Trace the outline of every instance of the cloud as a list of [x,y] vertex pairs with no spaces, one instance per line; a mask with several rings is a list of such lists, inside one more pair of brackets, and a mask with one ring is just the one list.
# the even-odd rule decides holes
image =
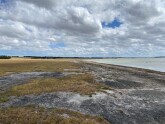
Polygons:
[[33,4],[39,7],[43,7],[48,9],[51,8],[56,5],[56,0],[20,0],[20,1]]
[[66,13],[63,14],[59,16],[59,19],[57,23],[58,26],[56,26],[60,29],[63,29],[69,31],[84,33],[88,34],[97,32],[102,28],[100,21],[92,16],[88,11],[88,10],[82,7],[71,7],[66,10]]
[[126,4],[129,6],[125,6],[120,10],[123,10],[124,15],[123,19],[124,18],[131,23],[133,23],[135,25],[144,25],[153,18],[159,16],[161,14],[158,9],[155,5],[156,5],[156,1],[153,1],[153,0],[149,2],[143,1],[136,1],[138,2],[130,1],[132,2],[128,1],[127,2]]
[[[165,3],[161,0],[153,0],[149,1],[143,0],[104,0],[101,1],[97,0],[85,0],[81,1],[77,0],[59,0],[61,1],[53,0],[14,0],[16,1],[7,0],[7,2],[0,2],[0,50],[20,50],[34,51],[34,53],[41,53],[46,55],[61,56],[156,56],[165,55],[165,41],[164,43],[165,35]],[[113,23],[116,18],[118,21],[123,23],[117,26],[117,23]],[[51,44],[57,44],[58,47],[52,47]],[[65,44],[61,48],[60,44]],[[113,26],[108,26],[109,24],[113,24]],[[102,25],[104,21],[105,25]],[[106,25],[107,28],[103,27]],[[112,28],[117,27],[119,28]]]

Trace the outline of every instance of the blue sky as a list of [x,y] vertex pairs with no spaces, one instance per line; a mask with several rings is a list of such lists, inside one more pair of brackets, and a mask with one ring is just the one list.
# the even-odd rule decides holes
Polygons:
[[0,0],[0,3],[5,3],[7,1],[5,0]]
[[50,47],[56,49],[57,48],[61,48],[66,47],[65,43],[63,42],[51,42],[50,45]]
[[119,19],[115,18],[112,22],[102,22],[102,27],[105,28],[118,28],[122,25],[120,24],[123,24]]
[[58,1],[52,0],[0,0],[0,55],[30,55],[53,56],[86,56],[121,57],[142,57],[161,56],[165,56],[165,7],[165,2],[161,0],[154,0],[150,1],[142,0],[100,0],[81,1],[77,0],[62,0]]

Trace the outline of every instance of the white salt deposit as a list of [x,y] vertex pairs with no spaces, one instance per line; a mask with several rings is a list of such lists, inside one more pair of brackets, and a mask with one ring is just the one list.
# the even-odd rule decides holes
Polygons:
[[92,100],[97,101],[98,100],[105,99],[108,95],[104,93],[100,92],[98,92],[94,94],[93,93],[92,97],[85,95],[75,94],[71,94],[73,95],[69,98],[67,102],[69,103],[73,103],[80,104],[84,101],[88,100]]
[[103,90],[107,93],[110,94],[114,94],[115,92],[111,90]]
[[92,98],[94,100],[96,100],[105,99],[108,95],[104,93],[100,92],[96,92],[96,94],[92,95],[91,99]]
[[68,103],[73,103],[80,104],[84,101],[90,99],[90,97],[88,96],[83,96],[79,94],[73,94],[75,95],[71,95],[73,96],[69,98]]

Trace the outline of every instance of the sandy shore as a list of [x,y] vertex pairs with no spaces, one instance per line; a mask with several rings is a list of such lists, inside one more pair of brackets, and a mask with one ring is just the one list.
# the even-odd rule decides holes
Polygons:
[[[60,92],[44,93],[37,96],[33,94],[19,97],[11,97],[10,101],[4,103],[0,103],[0,108],[15,106],[19,107],[21,106],[34,105],[43,107],[48,108],[65,108],[87,114],[97,115],[101,115],[110,122],[114,124],[163,124],[165,121],[165,73],[148,70],[129,67],[102,64],[87,62],[81,62],[82,66],[81,71],[83,73],[90,73],[94,76],[96,81],[107,85],[113,90],[105,90],[105,92],[97,92],[91,96],[85,95],[80,95],[79,93],[67,92]],[[5,76],[6,79],[10,77],[10,80],[16,79],[15,76]],[[0,83],[5,82],[4,77],[0,77]],[[27,78],[32,78],[30,77],[23,76]],[[59,75],[63,75],[62,73]]]

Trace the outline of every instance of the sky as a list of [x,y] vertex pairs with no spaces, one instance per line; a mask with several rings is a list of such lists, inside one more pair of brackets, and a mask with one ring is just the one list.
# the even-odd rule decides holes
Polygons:
[[165,56],[165,4],[164,0],[0,0],[0,55],[33,56],[42,56],[81,57],[144,57]]

